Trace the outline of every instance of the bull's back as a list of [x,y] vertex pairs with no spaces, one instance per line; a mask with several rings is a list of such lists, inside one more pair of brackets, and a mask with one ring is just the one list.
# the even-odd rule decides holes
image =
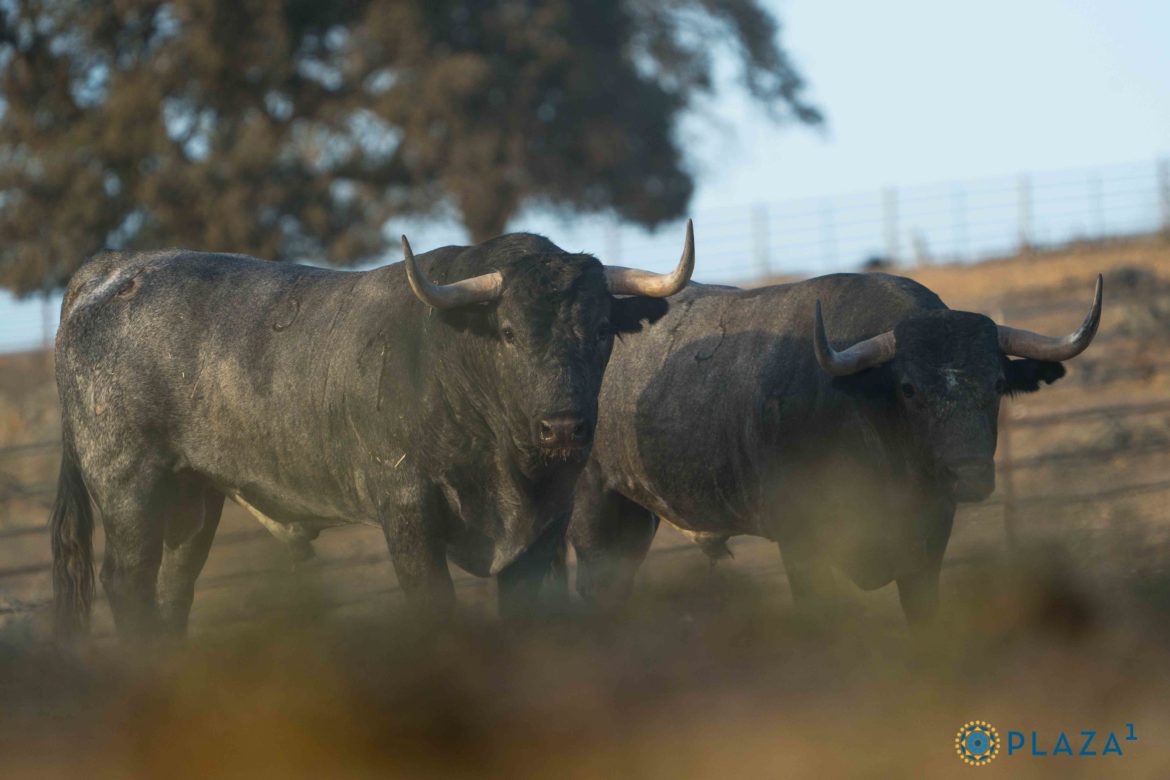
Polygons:
[[335,365],[355,350],[354,322],[363,306],[362,274],[269,263],[247,257],[185,252],[98,256],[77,274],[66,295],[58,341],[58,380],[66,425],[93,450],[138,448],[173,468],[191,468],[221,483],[269,485],[279,481],[331,493],[338,490],[329,457],[342,416],[335,384],[348,381],[353,361]]

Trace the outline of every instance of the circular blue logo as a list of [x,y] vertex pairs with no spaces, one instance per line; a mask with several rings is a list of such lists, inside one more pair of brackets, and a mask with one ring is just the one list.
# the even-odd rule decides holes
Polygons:
[[968,722],[961,728],[956,736],[955,743],[956,750],[962,760],[969,765],[976,766],[984,766],[997,756],[1000,745],[1000,740],[997,730],[987,722],[977,720]]

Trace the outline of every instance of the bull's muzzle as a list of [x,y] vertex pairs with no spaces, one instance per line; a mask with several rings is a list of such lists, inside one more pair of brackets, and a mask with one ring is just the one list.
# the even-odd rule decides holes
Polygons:
[[979,460],[961,461],[947,466],[947,474],[951,482],[952,493],[955,499],[960,502],[975,502],[985,500],[995,490],[995,470],[993,460]]
[[567,455],[586,448],[591,444],[593,433],[593,425],[588,419],[580,415],[569,413],[559,413],[541,418],[536,423],[535,437],[540,448],[547,453],[563,453]]

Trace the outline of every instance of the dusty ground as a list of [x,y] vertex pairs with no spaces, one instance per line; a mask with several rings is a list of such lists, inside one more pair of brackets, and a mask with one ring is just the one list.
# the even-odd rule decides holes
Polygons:
[[[421,639],[397,614],[401,602],[379,533],[362,527],[323,534],[317,562],[294,571],[281,548],[235,507],[228,512],[197,595],[190,645],[155,658],[127,660],[112,643],[105,603],[96,606],[97,645],[79,657],[59,655],[43,643],[48,551],[42,524],[56,452],[30,447],[0,457],[0,754],[19,776],[105,769],[111,774],[202,776],[232,768],[244,776],[558,774],[581,776],[948,776],[971,771],[953,753],[954,732],[976,717],[1053,742],[1060,731],[1137,729],[1139,741],[1122,743],[1125,757],[1002,756],[982,772],[992,775],[1170,777],[1170,666],[1165,662],[1170,623],[1170,244],[1151,238],[959,267],[911,270],[953,307],[986,312],[1010,324],[1058,333],[1076,327],[1088,305],[1096,272],[1106,273],[1105,318],[1097,342],[1052,389],[1007,403],[1008,459],[1015,465],[991,500],[960,513],[944,578],[946,613],[939,628],[916,636],[903,627],[891,588],[865,594],[846,589],[842,614],[830,627],[793,613],[775,547],[758,540],[734,540],[735,560],[711,572],[701,554],[678,535],[664,530],[644,570],[630,617],[606,627],[567,619],[537,628],[501,631],[490,623],[494,585],[456,573],[466,626]],[[54,395],[42,355],[0,358],[0,447],[34,445],[56,435]],[[1004,545],[1007,498],[1017,546]]]

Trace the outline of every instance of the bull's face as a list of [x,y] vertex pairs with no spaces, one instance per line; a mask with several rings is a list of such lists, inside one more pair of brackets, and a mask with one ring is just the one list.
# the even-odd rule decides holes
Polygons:
[[997,439],[997,420],[1001,396],[1011,389],[1008,384],[1009,363],[999,349],[995,322],[981,315],[943,310],[900,322],[894,331],[898,346],[889,371],[897,385],[897,398],[919,453],[919,461],[927,463],[934,476],[952,489],[954,498],[960,501],[980,501],[995,489],[994,457]]
[[818,301],[813,344],[819,364],[832,375],[845,376],[873,369],[883,371],[884,383],[891,382],[918,461],[935,480],[947,486],[957,501],[980,501],[995,489],[994,457],[997,440],[997,422],[1000,400],[1006,393],[1031,392],[1064,376],[1062,361],[1076,356],[1090,344],[1100,323],[1102,284],[1099,276],[1092,308],[1080,328],[1064,338],[1055,338],[999,325],[982,315],[943,309],[924,312],[899,322],[894,329],[838,351],[830,347]]
[[527,471],[534,466],[561,463],[583,464],[588,456],[597,418],[597,402],[604,370],[612,349],[615,327],[615,301],[608,289],[602,264],[590,257],[581,255],[547,255],[526,257],[505,272],[502,295],[491,310],[487,329],[493,357],[489,365],[506,416],[507,434],[524,456],[521,463]]
[[405,261],[409,282],[420,300],[441,311],[449,325],[474,337],[464,353],[470,379],[462,394],[473,399],[472,408],[492,430],[492,441],[511,442],[516,464],[526,477],[534,478],[566,464],[580,468],[588,458],[597,419],[598,396],[615,335],[639,329],[643,320],[654,321],[667,311],[663,299],[686,286],[694,265],[693,233],[689,223],[683,254],[674,272],[665,275],[603,265],[592,256],[552,251],[533,253],[502,252],[495,258],[498,271],[449,285],[434,285],[424,277],[404,238]]

